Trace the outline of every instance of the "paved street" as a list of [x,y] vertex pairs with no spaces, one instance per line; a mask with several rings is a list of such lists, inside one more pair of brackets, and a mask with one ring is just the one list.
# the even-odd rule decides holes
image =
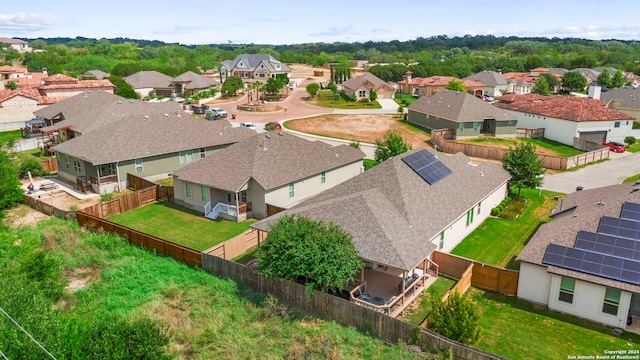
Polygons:
[[544,179],[543,189],[564,193],[570,193],[576,190],[576,186],[581,186],[586,190],[611,185],[619,184],[625,179],[633,175],[640,173],[640,153],[622,153],[624,154],[611,153],[611,160],[596,164],[590,165],[576,171],[565,172],[553,175],[546,175]]

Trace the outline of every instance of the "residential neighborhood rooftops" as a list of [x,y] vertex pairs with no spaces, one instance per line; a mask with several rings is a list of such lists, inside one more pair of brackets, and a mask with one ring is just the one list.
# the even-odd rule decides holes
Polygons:
[[535,94],[517,95],[510,94],[504,96],[498,97],[498,102],[493,104],[500,108],[526,113],[544,116],[578,122],[589,121],[633,120],[636,120],[633,116],[614,110],[607,108],[601,101],[590,98],[582,98],[566,96],[543,96]]
[[270,132],[259,134],[219,151],[173,173],[180,180],[201,184],[220,189],[237,192],[251,177],[267,191],[320,173],[354,162],[363,160],[364,153],[360,150],[347,145],[332,146],[320,141],[311,141],[283,132]]
[[269,225],[285,214],[296,214],[318,220],[335,222],[352,235],[354,243],[362,258],[406,270],[412,269],[436,248],[429,241],[456,221],[486,196],[507,182],[510,175],[497,164],[487,163],[476,166],[470,164],[469,158],[461,153],[450,156],[441,155],[439,158],[453,173],[433,185],[426,182],[401,159],[425,149],[412,151],[392,158],[355,177],[293,207],[257,223],[253,227],[262,230],[268,230]]
[[613,101],[620,102],[614,107],[621,108],[619,107],[630,109],[640,109],[640,88],[636,88],[629,86],[624,86],[626,87],[612,89],[607,92],[602,92],[600,95],[600,100],[608,106]]
[[502,85],[507,85],[510,80],[498,72],[485,70],[477,73],[473,75],[463,78],[463,80],[469,80],[478,82],[491,87]]
[[477,81],[471,80],[459,79],[452,76],[430,76],[432,77],[422,78],[417,77],[415,78],[405,79],[398,82],[398,84],[407,84],[408,81],[412,85],[422,87],[426,86],[437,87],[445,87],[453,80],[459,81],[468,89],[482,88],[486,85]]
[[594,283],[634,292],[640,292],[640,286],[586,273],[550,265],[543,264],[543,258],[549,244],[554,244],[571,248],[575,246],[577,233],[581,231],[597,232],[601,217],[609,217],[618,218],[621,212],[622,204],[626,202],[640,203],[640,191],[635,191],[639,187],[631,183],[610,186],[574,192],[565,196],[558,204],[551,214],[554,220],[548,223],[543,224],[527,244],[516,260],[539,265],[547,266],[547,271],[555,274],[564,275]]
[[267,54],[240,54],[234,60],[223,60],[220,66],[228,70],[234,69],[240,69],[248,71],[256,71],[260,63],[264,64],[266,68],[264,71],[268,70],[272,72],[276,71],[283,72],[290,72],[291,70],[284,64],[272,56]]
[[207,89],[212,87],[220,83],[217,81],[195,73],[191,71],[188,71],[175,78],[171,79],[172,82],[177,83],[184,83],[184,89]]
[[491,119],[507,121],[513,120],[517,120],[516,116],[485,102],[472,95],[465,92],[461,92],[446,90],[437,92],[430,96],[423,96],[408,106],[409,110],[427,114],[451,121],[461,122],[478,121],[478,119]]
[[172,78],[169,76],[156,71],[140,71],[138,72],[124,78],[124,80],[135,89],[148,88],[171,88],[171,84]]

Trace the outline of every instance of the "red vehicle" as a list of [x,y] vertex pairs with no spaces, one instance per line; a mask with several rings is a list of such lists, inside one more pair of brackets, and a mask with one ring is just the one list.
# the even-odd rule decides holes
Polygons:
[[625,145],[617,142],[603,142],[602,144],[608,147],[609,147],[610,151],[621,153],[626,151],[626,149]]
[[273,129],[276,130],[282,130],[282,125],[277,122],[268,122],[265,126],[265,130]]

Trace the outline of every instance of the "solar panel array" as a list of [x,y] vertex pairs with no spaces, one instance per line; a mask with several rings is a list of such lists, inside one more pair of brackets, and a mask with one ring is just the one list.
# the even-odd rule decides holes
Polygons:
[[640,204],[625,202],[622,207],[621,215],[620,218],[632,220],[640,221]]
[[555,244],[549,244],[545,253],[543,260],[544,264],[552,265],[589,274],[603,277],[636,285],[640,285],[640,261],[635,261],[618,257],[601,254],[580,249],[566,247]]
[[428,183],[433,185],[453,172],[443,164],[440,160],[427,150],[423,149],[419,151],[404,157],[402,159],[405,163]]
[[597,233],[586,231],[579,231],[573,248],[554,244],[548,244],[542,263],[559,267],[636,285],[640,285],[640,204],[630,203],[623,203],[621,218],[603,216],[600,220]]

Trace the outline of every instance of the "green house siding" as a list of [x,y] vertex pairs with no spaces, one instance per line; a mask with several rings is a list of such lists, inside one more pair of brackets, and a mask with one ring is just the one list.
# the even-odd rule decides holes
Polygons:
[[517,123],[516,119],[511,121],[498,121],[494,122],[496,123],[495,135],[499,136],[500,135],[511,135],[515,136],[517,127]]
[[426,114],[413,111],[409,110],[407,121],[414,124],[430,129],[448,129],[457,128],[457,122],[452,121],[440,118]]

